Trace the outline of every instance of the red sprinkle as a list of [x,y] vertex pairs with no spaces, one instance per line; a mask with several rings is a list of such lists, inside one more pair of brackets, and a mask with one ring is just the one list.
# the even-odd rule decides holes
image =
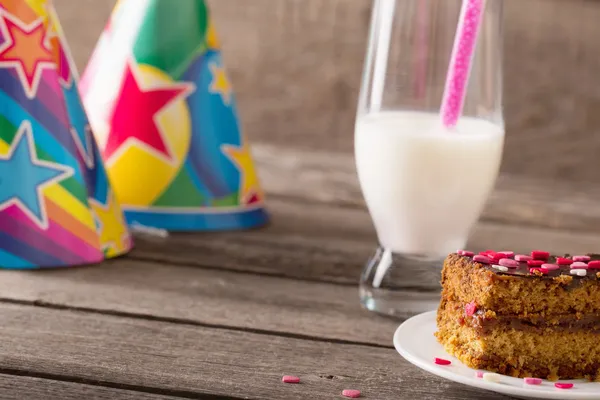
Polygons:
[[282,382],[284,383],[288,383],[295,384],[300,383],[300,378],[295,376],[287,376],[287,375],[282,377]]
[[589,261],[588,264],[588,268],[591,269],[600,269],[600,261],[596,260],[594,261]]
[[578,256],[573,256],[573,261],[578,261],[585,262],[590,261],[591,257],[586,255],[582,255]]
[[504,257],[509,258],[513,258],[515,254],[514,253],[513,251],[500,251],[502,252],[498,252],[498,254],[502,254]]
[[556,261],[558,265],[570,265],[575,261],[568,258],[558,257]]
[[587,263],[583,262],[573,262],[570,266],[571,269],[587,269],[589,268]]
[[477,304],[473,301],[465,305],[465,314],[468,316],[473,316],[477,310]]
[[532,258],[532,257],[527,255],[523,255],[519,254],[520,255],[515,255],[515,260],[519,261],[520,262],[525,262],[533,259]]
[[533,267],[541,267],[544,263],[544,261],[542,260],[528,260],[527,262],[528,266]]
[[560,267],[558,265],[554,264],[550,264],[546,263],[541,266],[541,268],[546,270],[551,271],[560,269]]
[[349,389],[344,389],[342,392],[342,396],[350,398],[358,398],[361,396],[361,392],[359,390]]
[[516,268],[520,265],[519,264],[517,261],[510,259],[507,258],[499,260],[499,265],[509,268]]
[[535,272],[539,272],[543,274],[543,275],[547,275],[549,271],[541,268],[530,268],[529,270],[530,274],[535,274]]
[[524,380],[525,384],[534,385],[538,385],[542,384],[542,379],[538,378],[525,377]]
[[484,255],[476,255],[473,257],[473,261],[485,264],[491,264],[493,260],[488,257]]
[[571,383],[565,383],[557,382],[556,384],[555,382],[555,387],[561,389],[569,389],[573,387],[575,385]]
[[439,358],[436,357],[434,360],[435,364],[442,365],[450,365],[451,363],[451,361],[445,359]]
[[532,258],[536,260],[548,260],[550,254],[549,252],[541,251],[532,251],[531,254]]
[[470,251],[463,250],[459,250],[458,249],[457,254],[464,256],[470,257],[474,256],[474,253]]

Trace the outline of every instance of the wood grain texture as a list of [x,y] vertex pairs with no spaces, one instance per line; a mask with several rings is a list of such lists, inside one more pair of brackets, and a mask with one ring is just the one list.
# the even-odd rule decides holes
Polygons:
[[[248,272],[307,280],[332,282],[355,285],[366,262],[376,247],[376,239],[368,213],[363,209],[318,203],[308,203],[304,200],[283,199],[272,196],[267,203],[272,216],[272,223],[267,227],[251,231],[198,234],[172,234],[165,240],[138,239],[131,257],[135,259]],[[558,253],[564,252],[585,253],[598,248],[600,234],[509,225],[490,222],[481,222],[475,227],[468,246],[472,249],[500,248],[526,252],[539,248]]]
[[[482,215],[482,220],[512,224],[546,228],[580,231],[600,232],[600,187],[587,183],[533,178],[520,175],[504,174],[501,175]],[[353,155],[344,153],[314,150],[293,149],[261,143],[257,143],[252,147],[262,179],[263,186],[268,193],[308,200],[364,208],[364,201],[358,182]],[[468,191],[470,183],[465,181],[464,191]]]
[[[90,380],[100,383],[133,385],[184,397],[197,397],[201,394],[221,399],[338,399],[342,389],[352,387],[361,389],[366,399],[475,399],[484,395],[490,399],[502,399],[506,397],[449,382],[433,376],[410,365],[393,350],[368,346],[336,344],[174,324],[35,307],[3,304],[0,308],[0,356],[6,369],[54,374],[85,381]],[[280,380],[283,374],[296,374],[302,378],[302,385],[283,385]]]
[[[126,314],[140,318],[153,318],[188,324],[215,326],[310,338],[327,341],[343,341],[391,347],[391,339],[398,322],[383,318],[378,318],[360,308],[357,287],[291,280],[273,277],[136,261],[125,258],[87,268],[39,273],[25,273],[17,271],[0,271],[0,292],[3,299],[61,308],[66,307],[108,313]],[[406,293],[398,296],[403,305],[399,319],[437,308],[439,293]]]
[[98,386],[86,384],[27,376],[22,376],[0,373],[0,400],[83,400],[174,400],[182,398],[177,397],[146,393],[130,390]]

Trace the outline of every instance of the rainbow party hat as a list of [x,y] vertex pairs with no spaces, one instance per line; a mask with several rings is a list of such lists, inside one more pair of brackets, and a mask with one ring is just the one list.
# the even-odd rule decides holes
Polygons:
[[204,0],[120,0],[116,6],[95,50],[80,83],[80,89],[111,180],[129,223],[177,231],[225,230],[255,227],[268,221],[263,203],[264,199],[252,158],[248,141],[240,132],[234,95],[222,63],[218,41]]
[[112,191],[78,93],[74,68],[54,8],[45,0],[0,0],[0,268],[28,268],[63,267],[100,262],[104,259],[126,253],[131,247],[130,236],[119,206]]

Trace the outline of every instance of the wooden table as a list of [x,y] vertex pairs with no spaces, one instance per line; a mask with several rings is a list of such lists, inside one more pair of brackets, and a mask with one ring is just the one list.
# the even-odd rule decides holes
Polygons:
[[[481,391],[437,378],[410,365],[394,351],[391,338],[399,322],[371,314],[360,308],[356,284],[359,273],[376,243],[368,214],[361,203],[350,156],[294,152],[255,145],[273,223],[266,228],[245,232],[193,234],[173,234],[166,238],[138,238],[136,249],[129,256],[91,267],[31,272],[3,271],[0,276],[0,399],[166,399],[189,398],[212,399],[339,399],[344,388],[359,388],[367,399],[502,399],[507,397]],[[537,247],[558,251],[582,252],[598,246],[600,209],[591,190],[502,176],[469,246],[475,250],[487,247],[521,250]],[[407,294],[402,318],[436,307],[435,294]],[[280,383],[284,373],[302,377],[300,386]]]

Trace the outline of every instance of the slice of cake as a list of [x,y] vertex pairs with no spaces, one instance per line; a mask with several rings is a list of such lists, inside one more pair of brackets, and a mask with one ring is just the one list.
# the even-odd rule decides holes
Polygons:
[[486,251],[476,255],[467,251],[460,251],[445,258],[442,274],[442,298],[437,315],[437,338],[447,351],[469,367],[519,377],[533,377],[553,380],[583,378],[600,381],[600,255],[554,257],[543,251],[535,251],[528,255],[515,255],[511,252]]

